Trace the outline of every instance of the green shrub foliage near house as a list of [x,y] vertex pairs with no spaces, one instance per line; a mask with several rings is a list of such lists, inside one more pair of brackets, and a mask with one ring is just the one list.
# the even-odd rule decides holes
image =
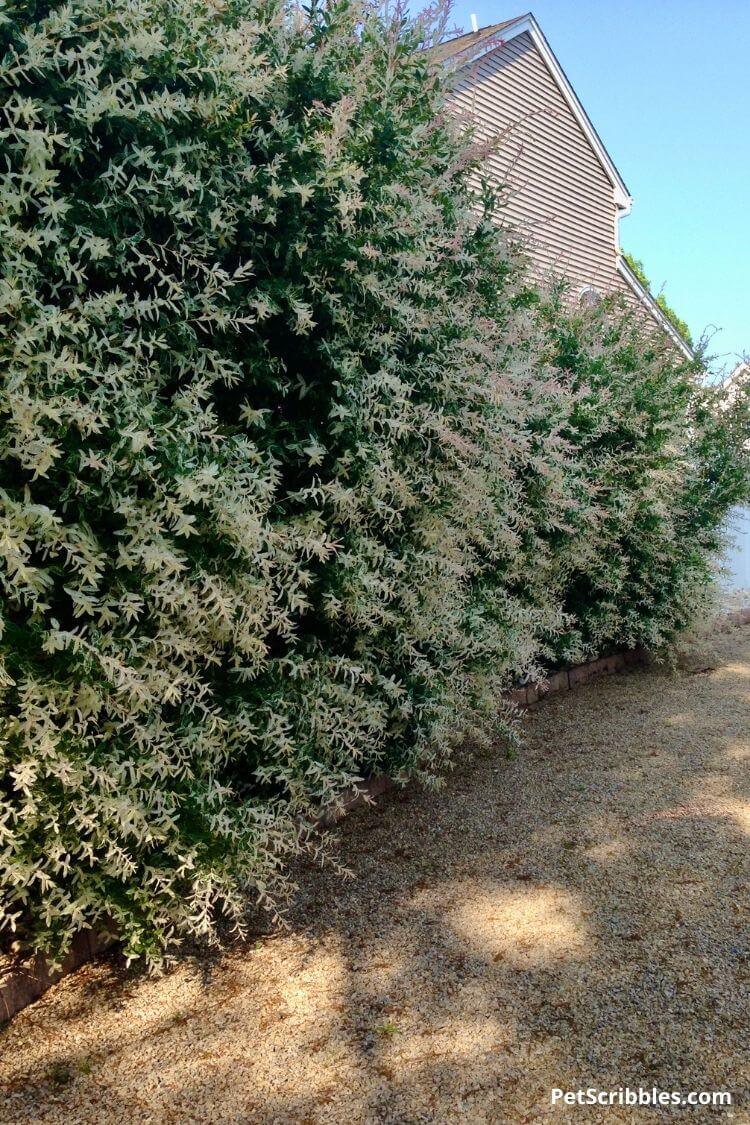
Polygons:
[[0,546],[2,690],[0,872],[5,927],[24,926],[39,945],[59,952],[79,927],[113,918],[131,954],[153,958],[181,935],[211,936],[220,914],[241,926],[248,901],[272,906],[284,899],[284,859],[308,839],[310,821],[357,777],[381,771],[434,779],[465,739],[491,738],[505,724],[497,693],[515,677],[618,644],[664,644],[685,622],[709,579],[722,516],[745,488],[744,405],[718,403],[657,339],[643,338],[617,307],[567,314],[564,295],[530,293],[486,194],[480,207],[465,182],[483,154],[445,115],[444,77],[421,50],[435,27],[387,20],[374,8],[344,2],[299,14],[272,4],[177,0],[76,0],[59,6],[9,0],[0,23],[0,318]]
[[[692,336],[686,321],[679,316],[667,301],[663,291],[657,294],[655,298],[657,304],[684,340],[692,347],[693,343]],[[647,275],[642,261],[625,251],[622,256],[640,283],[647,291],[651,292],[651,282]]]
[[[617,645],[662,648],[693,621],[712,589],[717,559],[724,545],[723,530],[728,509],[748,491],[748,400],[744,391],[733,400],[720,386],[702,385],[704,374],[699,365],[683,365],[661,332],[649,333],[611,298],[592,313],[573,314],[562,290],[541,300],[539,323],[546,340],[546,357],[557,369],[567,393],[566,416],[559,432],[572,454],[562,473],[576,500],[575,516],[564,528],[556,526],[547,538],[553,550],[562,606],[571,627],[555,644],[558,655],[578,660]],[[574,542],[584,551],[576,556]]]

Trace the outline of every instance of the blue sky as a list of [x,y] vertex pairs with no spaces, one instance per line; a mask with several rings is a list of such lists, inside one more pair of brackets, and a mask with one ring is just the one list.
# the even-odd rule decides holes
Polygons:
[[[597,0],[537,0],[531,9],[634,197],[632,214],[620,222],[622,247],[642,260],[656,293],[663,287],[668,301],[688,323],[695,339],[717,328],[708,351],[717,355],[717,366],[732,365],[736,356],[750,349],[750,0],[661,0],[608,3]],[[527,12],[523,0],[515,8],[504,0],[457,0],[455,21],[469,31],[472,11],[481,26]]]

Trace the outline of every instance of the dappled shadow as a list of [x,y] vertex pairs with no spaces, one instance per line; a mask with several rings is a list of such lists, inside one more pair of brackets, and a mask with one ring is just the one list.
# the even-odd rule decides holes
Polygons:
[[[602,1120],[658,1121],[674,1110],[551,1108],[550,1088],[654,1086],[666,1089],[733,1091],[736,1120],[750,1120],[745,1094],[750,1076],[748,997],[750,982],[750,628],[722,637],[717,667],[675,676],[654,669],[601,681],[548,701],[526,719],[527,744],[515,761],[498,752],[474,760],[438,794],[409,789],[351,817],[342,827],[340,853],[357,877],[343,886],[335,874],[300,865],[300,892],[288,932],[230,953],[203,973],[188,962],[162,979],[124,978],[107,965],[88,968],[21,1015],[0,1038],[2,1076],[8,1081],[2,1121],[77,1121],[358,1122]],[[714,1120],[717,1111],[691,1111],[691,1120]]]

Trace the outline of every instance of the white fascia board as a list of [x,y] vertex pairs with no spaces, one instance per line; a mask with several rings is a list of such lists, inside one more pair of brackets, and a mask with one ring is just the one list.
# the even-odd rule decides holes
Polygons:
[[641,283],[622,257],[618,257],[617,266],[618,270],[638,297],[662,328],[679,348],[688,360],[692,362],[696,358],[693,351],[661,309],[652,295]]
[[[542,56],[551,74],[591,145],[614,188],[614,201],[621,214],[628,214],[632,206],[632,198],[625,183],[603,144],[579,99],[533,15],[527,14],[501,31],[500,37],[504,43],[527,32]],[[496,49],[496,44],[490,51]]]

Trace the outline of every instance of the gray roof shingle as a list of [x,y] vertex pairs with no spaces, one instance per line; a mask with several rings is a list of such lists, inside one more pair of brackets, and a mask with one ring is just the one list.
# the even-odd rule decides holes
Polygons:
[[431,55],[434,60],[441,62],[458,55],[466,55],[467,59],[491,46],[499,45],[502,40],[502,31],[526,18],[526,14],[481,28],[476,32],[470,32],[446,41],[431,49]]

